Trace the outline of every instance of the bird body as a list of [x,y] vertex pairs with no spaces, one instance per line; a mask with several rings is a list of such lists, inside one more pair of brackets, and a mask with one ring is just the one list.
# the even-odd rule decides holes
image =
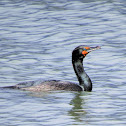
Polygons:
[[77,84],[71,82],[56,80],[49,80],[51,81],[47,81],[41,82],[37,84],[36,83],[37,81],[32,82],[34,84],[29,86],[28,86],[29,84],[28,83],[32,84],[31,83],[31,82],[25,82],[25,85],[22,86],[22,83],[20,84],[15,85],[13,88],[21,89],[31,91],[50,91],[59,90],[63,90],[78,91],[82,91],[83,89]]
[[83,60],[88,53],[92,51],[100,48],[99,46],[95,47],[93,47],[79,46],[75,48],[72,53],[72,61],[73,67],[79,82],[79,85],[72,82],[63,81],[57,80],[41,81],[41,80],[36,81],[32,81],[20,83],[16,85],[12,86],[4,87],[2,88],[7,88],[20,89],[30,91],[37,91],[35,92],[42,91],[46,91],[59,90],[76,91],[91,91],[92,89],[92,84],[91,80],[84,70],[83,65]]

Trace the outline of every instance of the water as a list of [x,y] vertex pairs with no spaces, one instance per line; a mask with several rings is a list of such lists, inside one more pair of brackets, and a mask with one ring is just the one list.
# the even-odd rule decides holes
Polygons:
[[71,64],[71,52],[77,45],[100,46],[103,48],[87,55],[84,61],[85,69],[93,83],[93,92],[81,92],[59,91],[37,93],[8,89],[0,89],[0,125],[5,126],[48,126],[52,125],[59,126],[63,126],[70,125],[68,126],[80,125],[93,126],[100,125],[107,126],[111,125],[116,126],[122,126],[126,125],[126,81],[126,66],[125,68],[126,60],[126,46],[125,42],[126,38],[126,0],[81,0],[77,1],[65,0],[66,1],[58,0],[53,1],[49,0],[44,1],[38,0],[1,0],[0,3],[0,87],[5,86],[14,85],[20,82],[35,80],[39,79],[46,80],[55,79],[75,82],[78,83]]

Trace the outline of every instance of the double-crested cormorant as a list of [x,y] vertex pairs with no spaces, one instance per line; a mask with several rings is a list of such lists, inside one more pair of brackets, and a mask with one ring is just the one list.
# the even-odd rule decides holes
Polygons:
[[81,45],[81,46],[76,47],[73,51],[72,54],[72,61],[73,67],[79,82],[79,85],[71,82],[57,80],[43,81],[45,82],[41,81],[32,81],[20,83],[16,85],[12,86],[5,87],[3,88],[7,88],[20,89],[30,91],[46,91],[57,90],[61,90],[78,91],[91,91],[92,89],[92,84],[91,80],[84,70],[83,65],[83,60],[88,53],[92,51],[100,48],[99,46],[95,47],[89,47]]

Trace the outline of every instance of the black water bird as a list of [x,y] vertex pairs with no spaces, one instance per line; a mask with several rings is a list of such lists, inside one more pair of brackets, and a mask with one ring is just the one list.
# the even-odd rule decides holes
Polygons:
[[99,49],[101,48],[99,46],[95,47],[89,47],[81,45],[81,46],[76,47],[73,51],[72,54],[72,61],[73,67],[79,82],[79,84],[76,84],[72,82],[63,81],[57,80],[41,81],[41,80],[25,82],[21,83],[18,84],[13,86],[3,87],[4,88],[23,89],[21,90],[34,91],[38,92],[41,91],[45,91],[60,90],[77,91],[92,91],[92,84],[91,80],[84,70],[83,65],[83,60],[87,54],[91,52],[92,51]]

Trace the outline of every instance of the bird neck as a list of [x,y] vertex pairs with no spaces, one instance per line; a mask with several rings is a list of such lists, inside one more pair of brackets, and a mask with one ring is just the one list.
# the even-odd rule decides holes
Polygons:
[[92,83],[89,77],[84,70],[83,63],[83,59],[76,59],[72,58],[72,62],[74,70],[78,79],[79,83],[84,89],[84,91],[91,91],[92,89]]

